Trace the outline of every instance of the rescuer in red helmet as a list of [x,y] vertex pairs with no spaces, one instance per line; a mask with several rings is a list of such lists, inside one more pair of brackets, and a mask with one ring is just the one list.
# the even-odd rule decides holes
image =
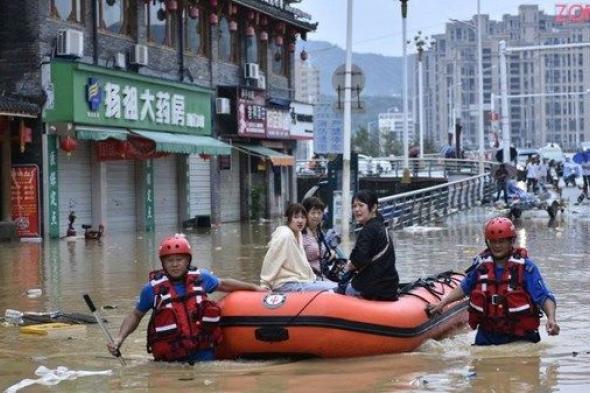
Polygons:
[[198,269],[191,266],[192,252],[189,242],[181,233],[163,239],[159,247],[159,255],[163,269],[150,272],[148,282],[143,288],[135,308],[125,319],[113,344],[107,343],[108,350],[117,357],[120,347],[128,335],[135,331],[144,315],[151,309],[152,313],[148,326],[147,339],[148,352],[152,353],[155,360],[189,362],[213,360],[215,347],[222,339],[219,323],[221,310],[217,304],[207,298],[207,294],[216,291],[230,292],[239,290],[254,291],[264,291],[264,289],[256,285],[232,279],[221,279],[204,269]]
[[432,315],[440,314],[445,306],[464,297],[469,295],[469,323],[472,328],[477,330],[475,345],[496,345],[522,340],[536,343],[540,341],[538,330],[540,322],[540,310],[544,311],[547,317],[546,328],[548,335],[559,335],[560,328],[555,319],[556,301],[550,289],[545,285],[539,270],[532,260],[528,258],[526,249],[514,247],[516,236],[514,225],[509,218],[497,217],[487,221],[484,226],[484,234],[487,248],[476,257],[462,282],[438,303],[428,305],[427,311]]

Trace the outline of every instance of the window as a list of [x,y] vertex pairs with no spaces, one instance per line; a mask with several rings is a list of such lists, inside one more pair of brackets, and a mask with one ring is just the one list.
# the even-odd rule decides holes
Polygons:
[[272,58],[272,69],[273,73],[277,75],[281,75],[285,76],[286,72],[285,67],[287,62],[284,47],[283,45],[279,46],[274,41],[270,45],[270,51]]
[[218,58],[220,62],[225,62],[229,63],[232,59],[232,42],[231,35],[229,29],[229,21],[227,17],[223,16],[220,19],[218,27]]
[[185,12],[185,50],[193,54],[197,54],[205,56],[208,56],[209,52],[208,39],[208,26],[206,22],[206,16],[204,10],[199,8],[198,17],[194,18],[189,17]]
[[55,18],[74,23],[82,23],[83,19],[83,11],[82,0],[50,0],[50,15]]
[[131,24],[135,19],[132,15],[132,9],[130,0],[97,0],[98,4],[98,24],[99,28],[115,34],[130,35],[134,34]]
[[245,41],[246,63],[259,63],[260,60],[258,50],[258,38],[255,30],[253,36],[246,36]]
[[161,3],[157,2],[154,5],[153,1],[146,4],[146,23],[148,35],[148,41],[157,44],[169,46],[176,46],[176,31],[177,18],[176,13],[172,14],[166,12]]

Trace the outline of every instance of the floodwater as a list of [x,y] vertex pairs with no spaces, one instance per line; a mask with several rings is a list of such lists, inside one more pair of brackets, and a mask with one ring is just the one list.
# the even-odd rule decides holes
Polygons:
[[[545,215],[524,218],[518,227],[519,243],[528,248],[558,300],[557,318],[561,326],[561,336],[548,337],[543,330],[540,344],[513,344],[496,347],[471,347],[475,333],[465,327],[438,341],[428,340],[417,352],[375,357],[334,360],[221,361],[187,366],[154,363],[145,352],[146,317],[136,332],[127,339],[122,351],[129,364],[124,368],[108,354],[99,328],[94,324],[70,338],[28,336],[20,334],[15,327],[0,326],[0,386],[2,390],[26,378],[37,378],[33,372],[42,365],[52,369],[62,365],[73,370],[113,370],[113,376],[96,376],[64,381],[50,390],[64,392],[312,392],[401,392],[405,391],[468,392],[585,392],[590,382],[590,327],[590,280],[589,257],[590,218],[587,214],[571,213],[549,227]],[[166,234],[158,233],[154,235],[107,235],[102,241],[64,240],[47,242],[43,244],[21,243],[0,244],[0,313],[9,308],[26,311],[54,311],[89,313],[82,299],[82,293],[89,293],[107,319],[112,333],[116,332],[123,318],[132,307],[149,271],[160,264],[155,256],[157,243]],[[484,219],[492,214],[488,208],[479,208],[447,218],[436,227],[395,231],[395,243],[401,280],[407,281],[432,273],[450,269],[461,271],[468,267],[471,257],[482,248],[481,226]],[[256,282],[269,235],[276,223],[247,225],[226,224],[222,227],[188,234],[195,251],[195,262],[223,277],[231,277]],[[36,385],[22,389],[26,392],[48,392],[49,387]],[[27,296],[27,289],[41,288],[42,296],[31,298]]]

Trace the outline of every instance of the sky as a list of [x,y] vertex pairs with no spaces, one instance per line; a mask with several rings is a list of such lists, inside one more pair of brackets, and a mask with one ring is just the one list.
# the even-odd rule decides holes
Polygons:
[[[353,0],[353,51],[361,53],[374,53],[392,56],[402,56],[402,36],[401,9],[399,0]],[[477,0],[408,0],[407,39],[412,40],[419,30],[427,36],[444,32],[446,23],[451,19],[468,20],[477,13]],[[314,22],[319,22],[317,32],[308,35],[308,39],[327,41],[344,48],[346,44],[346,14],[347,0],[303,0],[294,6],[311,14]],[[516,15],[520,4],[536,4],[548,14],[556,14],[556,4],[585,4],[585,1],[557,0],[528,1],[524,0],[480,0],[481,13],[490,15],[491,20],[500,20],[503,14],[511,14]],[[414,48],[408,47],[409,53]]]

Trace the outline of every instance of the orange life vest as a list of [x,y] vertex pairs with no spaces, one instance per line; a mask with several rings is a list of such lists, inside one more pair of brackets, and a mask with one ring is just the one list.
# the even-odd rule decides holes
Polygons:
[[538,308],[524,288],[526,249],[517,249],[505,264],[502,277],[495,277],[495,264],[488,250],[484,251],[480,256],[479,264],[475,267],[476,271],[476,284],[470,295],[469,324],[474,329],[480,326],[487,331],[508,334],[518,336],[523,336],[528,332],[537,330],[540,323],[540,313]]
[[221,342],[222,334],[219,324],[221,312],[220,307],[214,302],[207,299],[207,295],[202,286],[202,281],[198,269],[190,268],[186,275],[185,282],[186,294],[178,297],[175,287],[163,270],[151,272],[149,276],[150,284],[154,291],[154,305],[147,332],[147,342],[148,352],[152,352],[155,360],[172,361],[184,360],[195,352],[204,349],[212,348]]

